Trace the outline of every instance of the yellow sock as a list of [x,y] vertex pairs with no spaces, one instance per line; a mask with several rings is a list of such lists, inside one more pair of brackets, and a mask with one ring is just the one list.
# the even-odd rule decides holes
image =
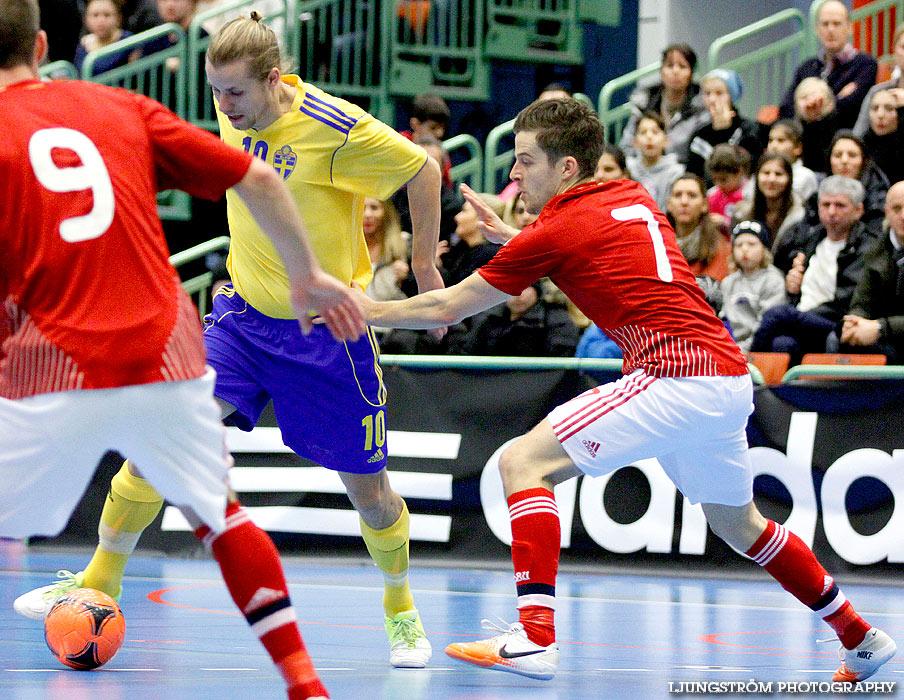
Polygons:
[[372,529],[362,519],[360,524],[363,538],[371,557],[383,573],[384,579],[384,590],[383,603],[385,614],[390,618],[401,612],[415,609],[408,581],[409,555],[409,511],[403,501],[403,508],[397,521],[389,527],[379,530]]
[[84,586],[97,589],[114,596],[119,595],[125,566],[143,530],[151,524],[163,506],[163,499],[148,481],[130,474],[127,460],[118,473],[113,477],[98,527],[99,543],[91,560],[84,571]]

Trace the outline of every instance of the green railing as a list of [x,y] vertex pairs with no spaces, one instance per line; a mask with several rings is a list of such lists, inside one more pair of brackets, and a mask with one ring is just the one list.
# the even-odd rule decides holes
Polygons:
[[625,126],[631,113],[631,107],[627,99],[633,89],[637,87],[640,81],[659,72],[662,63],[659,61],[635,70],[607,82],[600,91],[598,101],[597,110],[605,131],[607,142],[618,143]]
[[[214,251],[229,249],[230,240],[229,236],[221,236],[170,256],[169,261],[176,268],[199,259]],[[202,274],[183,281],[182,285],[186,292],[192,296],[202,318],[207,314],[208,298],[208,293],[213,283],[213,272],[206,272]]]
[[[753,24],[718,38],[711,45],[708,52],[708,66],[735,70],[741,77],[744,87],[744,92],[738,106],[741,113],[751,118],[755,117],[760,106],[779,103],[786,88],[793,76],[795,69],[804,58],[808,42],[806,19],[802,13],[794,8],[776,13]],[[774,37],[782,33],[787,34],[776,41]],[[763,45],[764,38],[769,39],[769,43]]]
[[389,90],[392,95],[411,96],[426,92],[433,92],[447,99],[468,100],[485,100],[489,98],[489,66],[484,53],[484,22],[485,0],[400,0],[396,2],[383,2],[383,26],[382,37],[389,43],[388,72]]
[[[234,1],[198,14],[193,19],[188,30],[184,78],[188,96],[186,107],[186,118],[197,126],[215,132],[219,130],[212,93],[207,85],[204,68],[205,62],[205,54],[211,40],[203,27],[210,24],[223,24],[225,19],[230,19],[254,8],[256,0],[234,0]],[[284,0],[278,0],[280,9],[272,11],[265,16],[266,21],[279,20],[284,21],[284,29],[277,34],[282,46],[292,43],[287,40],[286,33],[293,25]]]
[[78,72],[75,67],[71,62],[61,60],[46,64],[40,67],[39,74],[42,79],[56,80],[65,79],[78,79]]
[[487,25],[485,55],[492,58],[566,64],[579,64],[583,62],[583,33],[578,14],[579,0],[497,0],[488,0],[486,5]]
[[[185,75],[186,37],[181,27],[175,24],[165,24],[130,37],[88,54],[81,68],[81,78],[100,84],[125,88],[152,98],[164,104],[181,117],[185,118],[186,90]],[[95,75],[94,64],[105,56],[131,50],[139,51],[143,45],[168,35],[172,37],[173,45],[163,50],[137,59],[122,66]]]
[[488,135],[484,152],[484,170],[483,185],[486,191],[493,193],[501,191],[508,181],[507,175],[514,161],[514,147],[501,152],[499,150],[502,146],[502,139],[509,137],[512,133],[515,120],[513,119],[494,127]]
[[387,42],[381,37],[378,4],[373,2],[350,2],[346,0],[288,0],[288,13],[291,18],[288,43],[291,55],[299,60],[299,74],[303,79],[334,95],[357,101],[372,114],[383,121],[393,121],[393,108],[385,81],[381,80],[382,67],[386,65]]
[[[106,85],[125,88],[152,98],[164,104],[181,117],[185,117],[186,107],[185,58],[187,54],[187,42],[183,30],[177,24],[167,24],[130,37],[88,54],[82,66],[81,74],[83,79]],[[95,64],[106,56],[132,50],[139,51],[144,44],[170,34],[176,39],[170,48],[137,59],[122,66],[95,75]],[[174,190],[158,193],[157,199],[159,216],[163,219],[186,221],[191,219],[191,199],[186,193]]]
[[451,176],[454,183],[465,182],[473,189],[478,192],[483,192],[483,150],[478,140],[472,136],[465,133],[446,140],[442,143],[444,149],[452,156],[457,150],[462,149],[466,150],[468,154],[467,158],[451,168]]
[[782,378],[782,384],[803,377],[823,377],[857,379],[904,379],[904,365],[879,366],[875,365],[819,365],[810,364],[791,367]]

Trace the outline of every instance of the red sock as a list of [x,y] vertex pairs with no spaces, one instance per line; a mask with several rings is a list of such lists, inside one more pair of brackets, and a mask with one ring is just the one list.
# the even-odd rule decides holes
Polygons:
[[832,578],[820,564],[813,553],[801,539],[782,526],[770,520],[764,532],[746,554],[773,576],[785,589],[823,618],[834,630],[845,648],[852,649],[862,642],[870,626],[854,610]]
[[519,491],[508,498],[513,539],[511,548],[518,599],[519,618],[530,640],[541,646],[547,646],[555,642],[555,631],[553,618],[555,605],[555,585],[560,547],[560,523],[554,495],[544,487]]
[[252,522],[238,503],[229,503],[226,510],[226,530],[218,536],[205,526],[198,528],[194,534],[210,548],[220,566],[224,580],[235,603],[263,644],[286,681],[290,700],[302,700],[314,696],[328,696],[307,653],[296,622],[295,612],[290,600],[278,553],[269,536]]

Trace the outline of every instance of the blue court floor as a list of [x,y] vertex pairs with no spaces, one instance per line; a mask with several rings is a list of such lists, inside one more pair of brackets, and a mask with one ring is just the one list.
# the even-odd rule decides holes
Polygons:
[[[833,636],[828,628],[777,586],[769,582],[565,573],[559,577],[557,626],[561,652],[560,672],[552,682],[537,681],[460,664],[443,655],[445,644],[482,636],[481,618],[516,619],[510,571],[421,567],[411,570],[415,597],[435,653],[426,670],[393,670],[388,664],[387,644],[382,626],[381,583],[377,572],[370,564],[287,558],[286,572],[307,645],[333,698],[361,700],[654,700],[678,697],[710,697],[674,693],[681,682],[756,681],[763,683],[829,681],[837,663],[837,644],[819,644],[817,639]],[[42,625],[16,616],[10,605],[18,593],[49,582],[58,568],[81,569],[88,553],[35,551],[10,542],[0,543],[0,699],[11,700],[249,700],[285,698],[283,685],[264,652],[234,609],[214,561],[138,555],[130,562],[122,604],[128,627],[124,647],[107,666],[90,673],[62,668],[44,647]],[[904,589],[847,584],[843,589],[860,613],[901,641],[904,637]],[[904,653],[900,653],[872,680],[904,683]]]

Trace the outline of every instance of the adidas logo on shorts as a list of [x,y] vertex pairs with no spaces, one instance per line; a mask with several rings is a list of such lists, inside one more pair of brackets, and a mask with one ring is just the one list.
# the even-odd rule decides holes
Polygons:
[[582,443],[586,449],[587,449],[591,456],[595,458],[600,447],[600,443],[596,442],[597,441],[582,440]]
[[376,452],[366,461],[369,463],[374,463],[379,461],[384,458],[384,454],[382,448],[378,448],[377,452]]

